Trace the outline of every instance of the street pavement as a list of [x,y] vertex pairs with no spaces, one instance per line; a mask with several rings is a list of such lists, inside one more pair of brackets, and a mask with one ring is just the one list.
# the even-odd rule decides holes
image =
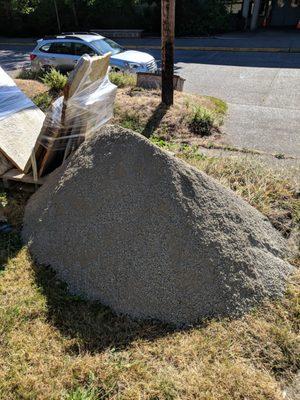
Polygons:
[[[243,52],[240,48],[238,52],[218,51],[177,50],[175,60],[176,72],[186,79],[185,90],[189,92],[203,94],[221,98],[228,102],[229,108],[229,114],[224,127],[227,142],[236,146],[260,150],[270,153],[284,154],[300,159],[300,53],[270,52]],[[33,47],[24,39],[22,44],[10,44],[17,41],[12,39],[10,43],[0,44],[0,65],[12,74],[16,70],[28,65],[29,54]],[[152,54],[156,59],[160,59],[160,51],[152,47],[151,41],[146,42],[140,41],[146,47],[138,47]],[[296,35],[286,36],[278,45],[284,45],[294,46]],[[274,47],[276,43],[266,37],[257,43],[261,48],[263,44]],[[228,41],[226,35],[219,40]],[[236,37],[236,41],[241,40]]]

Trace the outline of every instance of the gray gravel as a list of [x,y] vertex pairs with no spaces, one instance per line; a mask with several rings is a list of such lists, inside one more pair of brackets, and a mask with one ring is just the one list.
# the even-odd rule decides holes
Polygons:
[[49,265],[57,271],[59,277],[68,283],[70,291],[109,306],[118,313],[124,313],[136,318],[152,318],[179,325],[188,324],[209,316],[239,315],[265,298],[283,295],[286,280],[293,267],[282,259],[286,256],[286,242],[262,214],[211,178],[153,145],[144,137],[119,127],[105,126],[97,136],[83,144],[67,163],[50,176],[47,182],[33,195],[26,208],[23,232],[23,238],[38,262]]

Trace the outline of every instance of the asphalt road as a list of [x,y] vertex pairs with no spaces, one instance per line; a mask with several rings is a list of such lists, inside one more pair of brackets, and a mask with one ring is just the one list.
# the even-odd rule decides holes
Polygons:
[[[229,105],[229,115],[224,128],[228,142],[236,146],[261,150],[272,153],[285,154],[300,158],[300,53],[261,53],[206,51],[176,51],[176,72],[186,79],[185,91],[214,96],[226,100]],[[9,72],[19,69],[28,64],[29,54],[32,48],[30,45],[0,45],[0,65]],[[145,49],[157,59],[160,59],[160,51],[151,49]]]

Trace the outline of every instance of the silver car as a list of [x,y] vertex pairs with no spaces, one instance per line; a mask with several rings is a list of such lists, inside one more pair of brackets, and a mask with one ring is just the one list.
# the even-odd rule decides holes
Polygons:
[[37,71],[41,69],[45,69],[54,68],[66,71],[72,70],[81,56],[84,54],[93,55],[102,55],[111,51],[111,59],[110,64],[113,69],[117,71],[135,72],[148,72],[155,73],[157,70],[157,65],[155,59],[150,55],[144,52],[125,49],[112,40],[99,35],[91,33],[85,34],[64,34],[57,36],[38,40],[37,45],[30,55],[31,65],[32,70]]

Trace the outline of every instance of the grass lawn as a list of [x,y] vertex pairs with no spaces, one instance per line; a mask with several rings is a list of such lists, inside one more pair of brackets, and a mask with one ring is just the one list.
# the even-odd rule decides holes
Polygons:
[[[65,399],[69,400],[128,399],[168,400],[176,399],[231,400],[276,400],[283,399],[283,388],[289,384],[300,365],[300,343],[299,338],[300,318],[300,273],[296,273],[291,280],[286,295],[283,299],[267,302],[240,319],[205,320],[202,325],[183,330],[175,330],[169,326],[153,322],[137,322],[125,317],[115,315],[108,309],[96,303],[87,302],[77,297],[70,296],[65,285],[56,279],[55,275],[48,267],[36,265],[21,242],[19,234],[24,206],[29,195],[21,191],[3,192],[0,197],[3,211],[13,225],[15,231],[1,236],[0,295],[0,398],[5,400],[28,399]],[[299,223],[299,199],[290,182],[275,175],[258,164],[251,163],[245,159],[217,158],[203,156],[190,146],[177,147],[155,137],[151,139],[161,146],[173,151],[181,158],[213,176],[231,188],[268,216],[274,225],[287,237],[292,237]],[[299,265],[300,259],[294,258],[292,262]]]

